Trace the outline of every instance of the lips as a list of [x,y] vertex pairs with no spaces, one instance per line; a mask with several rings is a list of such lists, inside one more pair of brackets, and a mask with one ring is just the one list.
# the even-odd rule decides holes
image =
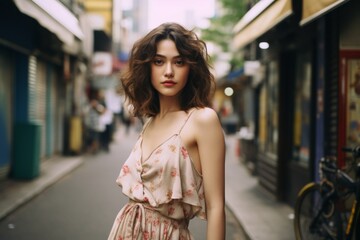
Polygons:
[[170,87],[175,85],[177,83],[171,80],[165,80],[167,81],[163,81],[162,84],[163,85],[167,87]]

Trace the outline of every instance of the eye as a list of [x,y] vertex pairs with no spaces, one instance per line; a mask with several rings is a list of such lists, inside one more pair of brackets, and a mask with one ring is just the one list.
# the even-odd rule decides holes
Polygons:
[[181,66],[185,65],[185,61],[182,59],[177,59],[175,62],[175,63],[177,66]]
[[161,59],[154,59],[153,64],[154,62],[154,64],[159,66],[163,64],[163,60]]

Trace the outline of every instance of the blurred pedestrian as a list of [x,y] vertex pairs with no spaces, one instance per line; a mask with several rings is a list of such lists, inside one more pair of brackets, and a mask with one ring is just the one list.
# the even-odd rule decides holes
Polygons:
[[86,107],[85,112],[85,122],[87,137],[87,151],[93,154],[97,153],[100,149],[100,137],[101,133],[105,131],[105,124],[100,120],[101,116],[105,111],[106,110],[105,106],[100,103],[98,98],[97,95],[92,95],[91,97],[90,95],[89,105]]
[[209,69],[208,55],[205,43],[197,37],[195,33],[175,23],[165,23],[154,29],[134,44],[130,55],[128,71],[122,79],[125,94],[131,105],[135,116],[148,118],[130,155],[122,167],[116,181],[122,188],[123,193],[129,197],[129,201],[118,213],[108,238],[109,240],[122,239],[192,239],[188,226],[190,220],[196,216],[207,220],[207,240],[225,240],[224,183],[224,167],[225,151],[224,134],[219,120],[215,111],[209,107],[214,78]]
[[108,152],[110,151],[110,144],[112,140],[113,116],[113,114],[111,110],[105,106],[105,108],[99,119],[101,122],[100,124],[104,126],[104,131],[100,132],[100,148],[105,151]]
[[126,129],[125,130],[126,134],[129,134],[129,131],[131,126],[134,122],[135,120],[133,115],[132,117],[132,106],[126,99],[123,104],[122,110],[123,108],[122,117],[122,121],[125,126]]
[[109,153],[110,149],[109,147],[112,139],[113,115],[113,113],[109,107],[109,105],[105,98],[104,92],[105,91],[101,90],[98,93],[98,100],[101,105],[105,107],[101,115],[99,120],[100,124],[104,126],[104,131],[100,132],[99,141],[100,145],[100,149],[105,151]]

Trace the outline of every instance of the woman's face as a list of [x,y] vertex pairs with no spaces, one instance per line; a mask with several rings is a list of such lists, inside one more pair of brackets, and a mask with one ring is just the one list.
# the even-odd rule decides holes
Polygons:
[[151,82],[154,88],[158,91],[159,95],[169,97],[178,96],[181,91],[187,83],[190,67],[188,63],[181,57],[176,47],[175,43],[172,40],[166,39],[158,42],[157,47],[157,51],[155,56],[151,64]]

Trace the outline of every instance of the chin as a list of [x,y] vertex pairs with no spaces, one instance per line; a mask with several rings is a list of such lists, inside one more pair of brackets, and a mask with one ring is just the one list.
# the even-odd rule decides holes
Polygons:
[[180,95],[179,92],[175,92],[177,93],[173,92],[174,93],[167,92],[159,92],[159,95],[165,97],[178,97],[178,99]]

